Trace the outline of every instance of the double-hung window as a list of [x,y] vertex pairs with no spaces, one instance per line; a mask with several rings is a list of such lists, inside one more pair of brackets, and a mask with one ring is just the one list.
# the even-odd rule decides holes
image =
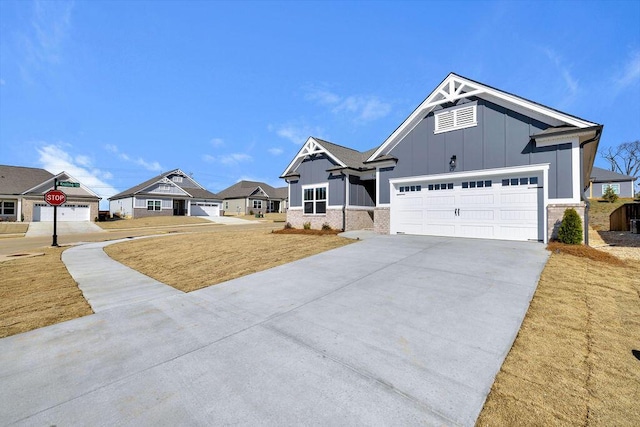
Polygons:
[[253,203],[253,208],[256,209],[262,209],[262,200],[255,200],[254,198]]
[[5,215],[15,215],[15,202],[13,201],[0,201],[0,214]]
[[150,211],[160,211],[161,209],[161,201],[159,200],[147,200],[147,210]]
[[310,187],[304,188],[303,192],[304,214],[326,214],[327,200],[327,187],[325,184],[324,186]]

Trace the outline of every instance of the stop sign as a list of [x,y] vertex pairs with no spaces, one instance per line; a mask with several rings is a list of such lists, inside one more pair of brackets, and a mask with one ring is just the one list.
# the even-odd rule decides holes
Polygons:
[[59,190],[51,190],[44,194],[44,199],[46,203],[52,206],[60,206],[66,202],[66,194]]

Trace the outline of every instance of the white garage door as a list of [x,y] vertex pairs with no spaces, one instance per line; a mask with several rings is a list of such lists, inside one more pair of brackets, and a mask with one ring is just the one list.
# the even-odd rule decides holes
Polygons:
[[220,208],[219,204],[213,203],[207,203],[200,202],[196,203],[191,203],[191,216],[220,216]]
[[[79,204],[66,204],[57,208],[57,220],[62,222],[85,221],[90,221],[90,210],[89,205]],[[34,205],[33,220],[34,222],[43,221],[53,221],[53,214],[54,208],[47,204],[39,203]]]
[[400,233],[426,235],[514,240],[543,240],[542,217],[542,177],[535,174],[526,175],[492,176],[473,179],[469,178],[454,180],[440,179],[436,182],[426,180],[409,184],[395,183],[392,187],[392,197],[390,215],[392,234]]

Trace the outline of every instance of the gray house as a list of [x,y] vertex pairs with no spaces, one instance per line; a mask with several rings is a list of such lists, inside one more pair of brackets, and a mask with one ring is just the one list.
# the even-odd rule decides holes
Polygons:
[[287,187],[275,188],[263,182],[242,180],[218,193],[218,197],[223,200],[223,210],[225,215],[246,215],[252,212],[256,213],[281,213],[286,212],[288,196]]
[[0,165],[0,221],[8,221],[41,222],[53,221],[53,207],[44,202],[44,194],[54,188],[54,180],[56,179],[60,182],[72,182],[78,185],[77,187],[63,187],[57,188],[65,193],[67,198],[65,203],[57,208],[57,221],[74,222],[91,221],[98,216],[99,202],[101,198],[97,194],[66,172],[55,175],[43,169],[27,167]]
[[436,88],[399,126],[379,147],[366,152],[360,152],[310,137],[281,176],[289,183],[290,203],[287,219],[294,227],[301,227],[304,222],[310,222],[314,228],[325,222],[333,227],[345,229],[371,228],[380,233],[430,235],[497,239],[547,241],[553,235],[566,208],[573,207],[584,217],[586,196],[592,168],[603,126],[559,111],[455,74],[450,73]]
[[136,218],[154,216],[219,216],[221,208],[221,199],[201,186],[189,175],[177,168],[159,175],[109,198],[109,208],[111,215],[116,215],[128,218]]
[[633,177],[597,167],[593,167],[591,175],[591,183],[589,193],[589,198],[601,198],[608,187],[611,187],[618,196],[625,198],[632,198],[635,196],[634,187],[635,178]]

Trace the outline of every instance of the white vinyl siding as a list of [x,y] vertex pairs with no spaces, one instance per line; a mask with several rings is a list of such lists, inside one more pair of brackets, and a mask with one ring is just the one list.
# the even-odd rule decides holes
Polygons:
[[466,128],[478,125],[477,124],[477,105],[471,105],[460,108],[446,111],[434,114],[435,120],[435,126],[434,133],[439,133]]

